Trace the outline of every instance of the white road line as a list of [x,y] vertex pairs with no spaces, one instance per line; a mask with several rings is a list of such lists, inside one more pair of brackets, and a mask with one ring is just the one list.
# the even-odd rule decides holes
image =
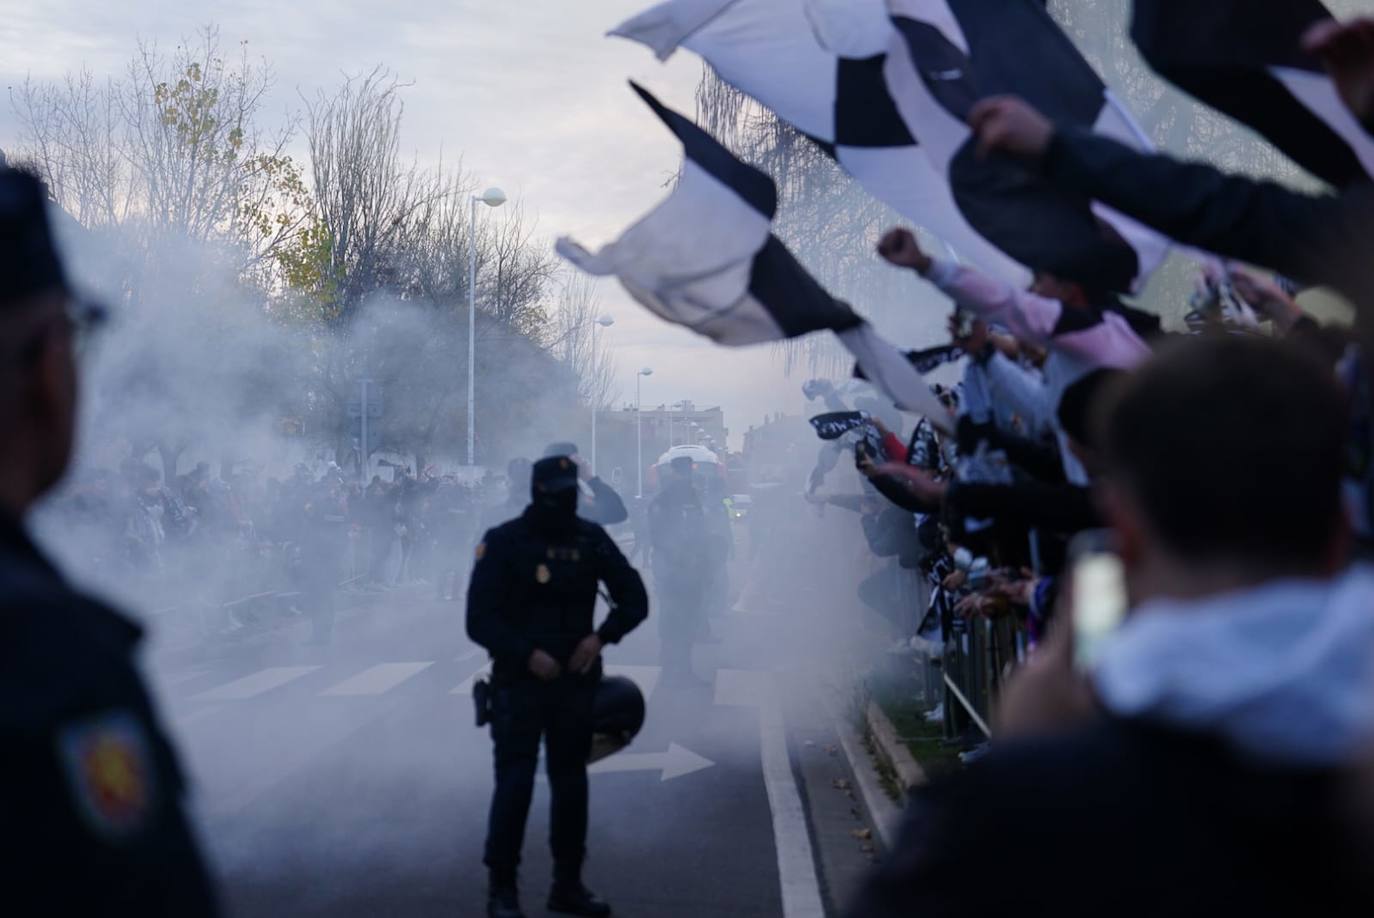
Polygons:
[[757,706],[760,713],[760,742],[762,770],[773,823],[784,918],[824,918],[825,914],[803,804],[793,775],[782,714],[771,673],[739,670],[717,670],[715,701],[718,705]]
[[224,709],[224,705],[210,705],[182,715],[175,715],[172,719],[174,726],[179,729],[188,728]]
[[193,696],[193,700],[204,701],[231,701],[251,698],[287,684],[320,668],[320,666],[270,667],[249,675]]
[[193,680],[205,675],[206,670],[194,670],[196,671],[183,672],[175,674],[159,674],[155,673],[152,677],[153,682],[168,688],[172,688]]
[[491,671],[491,664],[488,663],[466,679],[449,693],[453,695],[462,695],[471,696],[474,684],[477,679],[485,677],[489,675]]
[[486,652],[482,647],[474,647],[456,658],[456,662],[466,662],[476,658]]
[[381,695],[433,665],[432,661],[427,662],[409,662],[377,664],[330,688],[320,694],[326,696],[356,696]]
[[661,668],[657,666],[625,665],[612,665],[608,664],[604,666],[604,673],[609,676],[622,676],[628,678],[639,687],[647,703],[651,698],[660,678]]

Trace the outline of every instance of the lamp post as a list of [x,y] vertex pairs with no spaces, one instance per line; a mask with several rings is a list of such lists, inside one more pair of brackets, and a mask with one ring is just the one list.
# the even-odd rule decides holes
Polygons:
[[589,361],[589,368],[593,374],[591,440],[592,438],[591,460],[592,472],[594,476],[598,474],[597,453],[597,434],[598,394],[595,390],[596,349],[597,339],[596,332],[597,326],[608,328],[614,325],[614,319],[609,316],[599,316],[595,320],[591,330],[591,357]]
[[643,495],[642,428],[642,411],[641,388],[642,378],[653,375],[653,369],[645,367],[636,374],[636,428],[637,450],[637,498],[642,499]]
[[499,207],[508,200],[501,189],[492,186],[479,196],[473,196],[471,201],[469,301],[468,382],[467,431],[467,465],[475,465],[475,332],[477,252],[477,204],[482,203],[493,208]]

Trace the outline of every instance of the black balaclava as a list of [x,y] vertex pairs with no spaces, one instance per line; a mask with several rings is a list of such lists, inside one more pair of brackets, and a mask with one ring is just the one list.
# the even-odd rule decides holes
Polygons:
[[566,455],[542,459],[533,465],[531,477],[531,504],[528,511],[529,517],[536,526],[545,532],[559,532],[572,530],[577,517],[578,489],[577,466]]

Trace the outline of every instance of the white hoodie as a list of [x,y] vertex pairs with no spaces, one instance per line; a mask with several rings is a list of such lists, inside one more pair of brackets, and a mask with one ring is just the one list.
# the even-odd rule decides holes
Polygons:
[[1144,718],[1180,728],[1223,735],[1237,748],[1261,760],[1291,766],[1333,766],[1348,762],[1374,742],[1374,567],[1356,567],[1333,581],[1277,581],[1258,588],[1194,601],[1155,601],[1138,608],[1118,633],[1105,642],[1092,678],[1105,707],[1119,716]]

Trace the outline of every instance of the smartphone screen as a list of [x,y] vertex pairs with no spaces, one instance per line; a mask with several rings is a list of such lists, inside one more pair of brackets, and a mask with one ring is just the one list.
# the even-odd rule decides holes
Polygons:
[[1109,550],[1105,533],[1088,533],[1076,540],[1071,551],[1073,560],[1071,570],[1072,612],[1075,666],[1081,670],[1089,670],[1095,663],[1104,640],[1124,622],[1129,603],[1123,563],[1120,558]]

